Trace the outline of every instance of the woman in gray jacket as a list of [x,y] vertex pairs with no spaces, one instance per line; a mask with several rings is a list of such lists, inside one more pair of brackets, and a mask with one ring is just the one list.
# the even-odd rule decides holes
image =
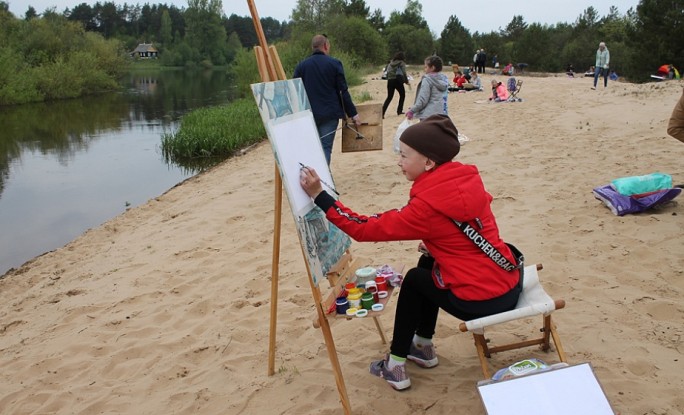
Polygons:
[[424,119],[432,115],[439,114],[448,115],[447,106],[448,87],[449,83],[448,77],[441,72],[443,65],[441,58],[435,55],[425,58],[425,74],[418,85],[415,102],[406,114],[408,119],[418,118],[420,120]]

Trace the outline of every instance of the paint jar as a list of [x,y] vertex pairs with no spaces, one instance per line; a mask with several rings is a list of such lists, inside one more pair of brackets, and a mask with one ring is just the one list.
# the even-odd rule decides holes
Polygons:
[[346,297],[340,297],[336,299],[336,310],[337,314],[339,314],[344,315],[349,308],[349,303]]
[[361,288],[355,287],[349,290],[348,291],[347,296],[357,294],[361,295],[364,291]]
[[373,280],[376,276],[376,269],[372,267],[366,267],[357,269],[355,273],[357,278],[357,285],[365,285],[366,282]]
[[371,289],[375,289],[373,290],[377,291],[377,283],[373,280],[371,281],[367,281],[365,284],[365,289],[366,291],[370,291]]
[[356,288],[356,284],[354,282],[350,282],[345,284],[345,290],[346,290],[348,294],[350,290]]
[[363,308],[367,310],[371,310],[374,303],[374,298],[372,293],[367,292],[362,295],[361,300],[361,304]]
[[392,278],[394,274],[392,271],[392,273],[384,272],[386,273],[382,273],[378,274],[379,277],[383,277],[388,284],[391,278]]
[[373,298],[374,302],[375,303],[379,302],[378,291],[377,287],[373,281],[373,284],[372,285],[368,285],[372,282],[368,282],[366,292],[373,294]]
[[347,295],[348,305],[351,308],[357,308],[357,309],[361,307],[361,298],[362,294],[360,293],[355,293]]
[[378,291],[387,291],[388,286],[386,277],[384,276],[379,276],[375,278],[375,280]]

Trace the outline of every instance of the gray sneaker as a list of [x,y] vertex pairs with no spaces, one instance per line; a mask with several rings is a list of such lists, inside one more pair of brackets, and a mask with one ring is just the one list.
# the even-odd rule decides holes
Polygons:
[[413,361],[418,365],[424,368],[432,368],[438,365],[438,358],[437,358],[434,345],[425,345],[419,348],[412,341],[409,354],[406,359]]
[[398,365],[392,370],[388,370],[388,365],[389,355],[387,355],[384,360],[375,361],[370,364],[370,374],[383,378],[389,383],[391,387],[398,391],[407,389],[412,385],[405,369],[405,364]]

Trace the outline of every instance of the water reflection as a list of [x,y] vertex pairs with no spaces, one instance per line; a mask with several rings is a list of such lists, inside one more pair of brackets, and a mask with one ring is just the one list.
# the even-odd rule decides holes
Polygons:
[[0,245],[0,274],[43,252],[58,248],[76,237],[89,228],[100,224],[123,211],[126,207],[144,203],[216,161],[202,164],[174,165],[164,159],[159,148],[161,133],[177,128],[178,119],[186,112],[203,106],[224,104],[230,101],[234,90],[227,75],[222,71],[189,72],[183,71],[140,71],[130,73],[124,81],[125,91],[78,99],[0,108]]
[[123,96],[115,94],[108,94],[102,97],[71,100],[54,103],[46,103],[32,104],[3,108],[0,114],[0,166],[0,199],[6,181],[9,177],[9,166],[13,160],[21,158],[23,152],[38,152],[44,155],[53,155],[61,164],[65,164],[78,153],[88,150],[89,141],[101,131],[120,129],[120,119],[126,116],[128,109],[128,104]]

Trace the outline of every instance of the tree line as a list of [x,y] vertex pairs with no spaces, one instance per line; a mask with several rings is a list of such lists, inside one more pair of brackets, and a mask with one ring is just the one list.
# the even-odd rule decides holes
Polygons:
[[[622,13],[614,6],[606,16],[600,16],[594,7],[587,8],[573,23],[561,22],[552,25],[526,22],[523,16],[515,15],[505,28],[487,33],[473,32],[464,27],[456,14],[451,15],[439,34],[431,32],[423,16],[421,0],[407,0],[403,10],[391,12],[386,18],[379,9],[371,11],[364,0],[298,0],[291,14],[291,20],[281,22],[269,17],[260,19],[268,42],[277,46],[286,71],[291,74],[295,64],[310,53],[309,42],[313,33],[326,33],[333,43],[333,55],[343,60],[346,68],[384,65],[396,51],[403,51],[409,63],[420,64],[425,57],[436,53],[447,63],[470,64],[476,49],[485,49],[489,57],[497,55],[499,62],[526,63],[529,70],[543,72],[563,72],[569,63],[579,70],[593,66],[595,49],[600,41],[606,42],[611,53],[611,68],[632,81],[646,81],[660,64],[671,63],[680,68],[684,65],[684,0],[641,0],[637,6]],[[117,4],[107,1],[90,5],[83,3],[58,13],[54,8],[39,13],[30,5],[22,18],[13,16],[6,2],[0,0],[0,42],[0,66],[4,56],[23,57],[27,67],[36,67],[37,63],[56,62],[58,56],[65,60],[67,55],[53,53],[55,36],[44,34],[52,30],[57,34],[66,27],[94,36],[120,51],[131,51],[140,43],[153,43],[159,49],[161,64],[171,66],[197,66],[230,65],[239,78],[242,74],[253,79],[255,74],[251,49],[258,43],[251,16],[224,15],[222,0],[188,0],[187,9],[165,4]],[[24,27],[22,34],[32,47],[9,42],[14,34],[6,27]],[[27,28],[41,27],[39,36]]]
[[[422,6],[419,0],[407,0],[403,11],[394,11],[386,18],[379,9],[371,11],[364,0],[298,0],[291,14],[293,20],[281,22],[269,17],[260,19],[269,44],[289,40],[298,34],[326,33],[335,41],[335,48],[352,55],[357,64],[378,64],[388,60],[395,51],[403,50],[411,63],[420,63],[424,57],[436,52],[447,62],[465,64],[470,62],[475,50],[484,48],[491,57],[495,53],[501,62],[527,63],[532,70],[548,72],[562,71],[570,62],[577,68],[587,68],[593,64],[594,52],[599,41],[606,42],[614,57],[615,69],[626,76],[637,79],[648,78],[648,74],[663,63],[684,64],[684,0],[641,0],[637,6],[622,13],[614,6],[606,16],[600,16],[595,8],[589,6],[573,23],[562,22],[552,25],[525,22],[524,16],[513,16],[507,27],[488,33],[472,32],[461,24],[457,14],[452,14],[439,34],[432,33],[422,15]],[[62,13],[68,20],[80,22],[86,30],[101,33],[105,38],[116,37],[131,51],[138,43],[150,42],[171,53],[164,62],[170,66],[207,60],[214,64],[231,63],[238,48],[250,48],[258,43],[250,16],[224,15],[221,0],[189,0],[187,9],[165,4],[151,5],[117,5],[113,2],[98,2],[91,6],[84,2]],[[36,11],[29,5],[25,19],[38,17]]]
[[0,7],[0,105],[17,104],[78,97],[110,90],[118,88],[118,79],[125,69],[127,63],[125,52],[118,41],[108,40],[97,34],[85,31],[80,24],[68,21],[60,15],[48,14],[39,19],[21,20],[14,18],[7,10]]

